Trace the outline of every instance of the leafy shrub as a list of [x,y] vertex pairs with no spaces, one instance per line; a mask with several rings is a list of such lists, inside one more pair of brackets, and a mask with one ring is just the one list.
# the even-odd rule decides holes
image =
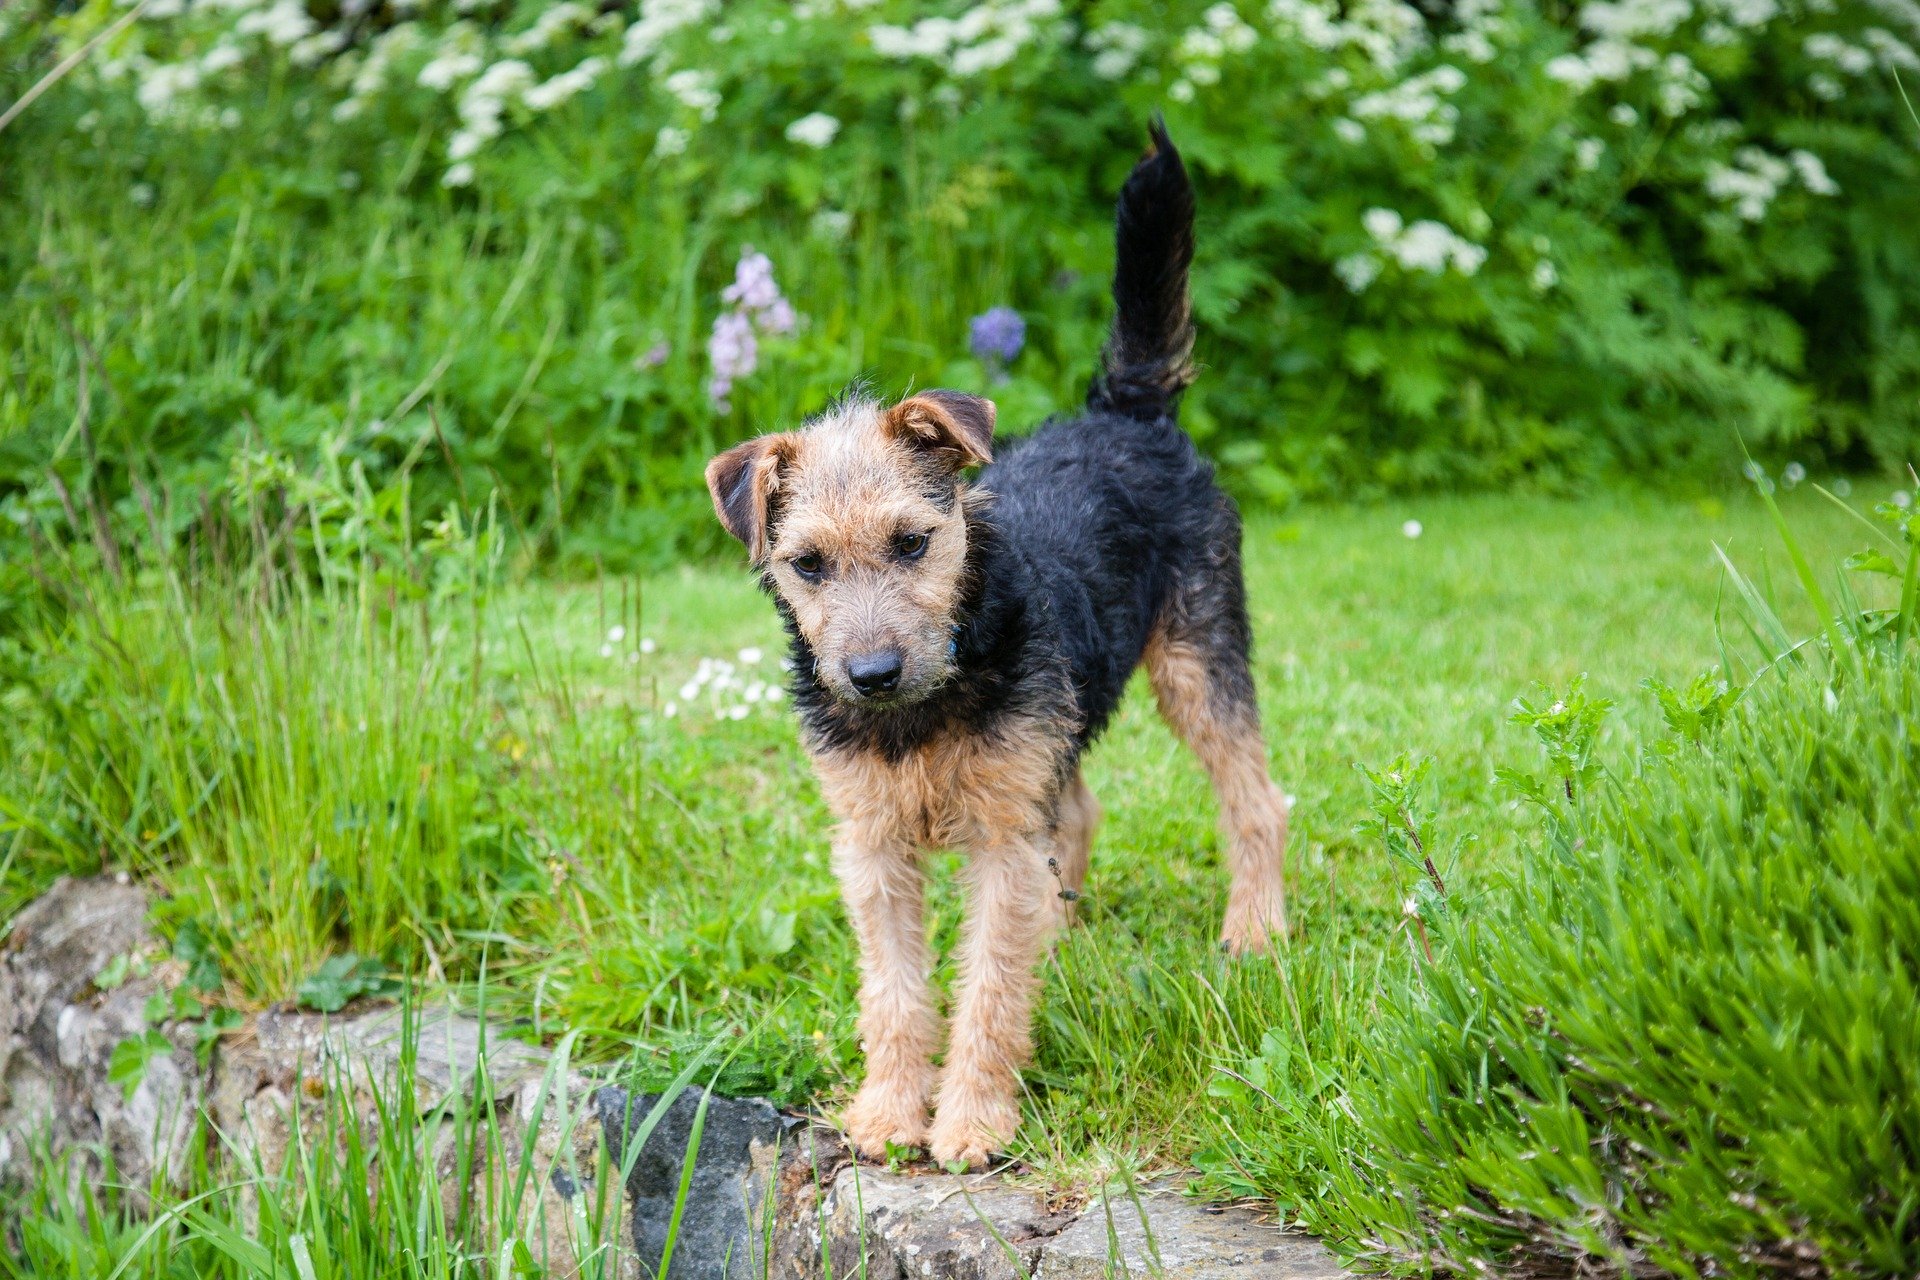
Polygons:
[[[1736,426],[1757,447],[1861,465],[1905,458],[1920,420],[1912,132],[1893,75],[1919,68],[1920,12],[1909,0],[1591,0],[1576,8],[1503,0],[1414,8],[1404,3],[992,0],[946,16],[921,3],[646,0],[636,10],[556,4],[160,0],[95,63],[0,135],[10,168],[43,176],[6,196],[0,260],[13,284],[3,330],[13,363],[0,400],[0,487],[20,518],[60,521],[49,464],[70,482],[152,465],[173,488],[199,493],[247,441],[310,458],[331,450],[380,474],[421,456],[424,483],[503,487],[523,530],[587,556],[653,555],[700,536],[698,455],[754,426],[788,419],[861,374],[993,388],[1014,422],[1077,402],[1104,317],[1109,201],[1149,110],[1163,106],[1200,175],[1204,221],[1196,294],[1209,370],[1188,415],[1241,492],[1281,502],[1301,493],[1587,477],[1727,459]],[[67,16],[17,5],[1,21],[0,87],[18,87],[113,16],[101,0]],[[741,368],[740,326],[720,290],[748,245],[767,254],[798,316],[763,334],[732,395],[713,395],[712,376]],[[965,353],[966,317],[1009,303],[1031,319],[1028,350],[1004,372]]]

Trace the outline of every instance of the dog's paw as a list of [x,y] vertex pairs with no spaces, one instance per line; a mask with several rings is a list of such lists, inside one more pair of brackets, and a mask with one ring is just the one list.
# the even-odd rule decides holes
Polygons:
[[1005,1149],[1021,1122],[1019,1108],[1013,1099],[960,1095],[942,1100],[935,1117],[930,1138],[931,1153],[935,1161],[943,1165],[959,1163],[971,1168],[984,1165],[992,1152]]
[[1286,938],[1287,926],[1283,900],[1276,899],[1270,902],[1236,903],[1230,905],[1222,925],[1221,944],[1231,955],[1242,956],[1265,954],[1271,947]]
[[857,1151],[868,1159],[883,1160],[889,1157],[889,1145],[895,1148],[924,1146],[927,1142],[928,1126],[924,1095],[910,1089],[879,1087],[870,1082],[859,1091],[843,1116],[845,1132]]

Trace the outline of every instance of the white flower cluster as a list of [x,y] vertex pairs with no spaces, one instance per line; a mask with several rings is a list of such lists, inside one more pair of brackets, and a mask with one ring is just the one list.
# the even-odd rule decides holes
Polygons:
[[[620,649],[627,635],[627,629],[624,625],[616,624],[607,631],[606,640],[601,646],[599,652],[602,659],[614,659],[618,657]],[[629,650],[625,653],[625,660],[629,665],[639,663],[643,655],[650,655],[655,652],[657,646],[652,638],[641,638],[636,648]]]
[[1441,222],[1422,219],[1407,226],[1399,212],[1377,207],[1366,210],[1361,222],[1380,252],[1361,252],[1341,258],[1333,268],[1350,292],[1358,294],[1370,286],[1386,265],[1381,253],[1399,264],[1405,270],[1438,275],[1450,270],[1467,277],[1475,274],[1487,259],[1487,249],[1460,236]]
[[1805,150],[1795,150],[1784,160],[1755,146],[1745,146],[1736,151],[1732,165],[1715,163],[1709,167],[1704,185],[1709,196],[1733,207],[1738,216],[1748,222],[1760,222],[1782,187],[1793,177],[1798,177],[1802,186],[1812,194],[1826,196],[1836,195],[1839,189],[1828,174],[1819,157]]
[[1348,111],[1355,120],[1391,119],[1401,121],[1417,140],[1437,147],[1452,141],[1459,116],[1458,108],[1442,97],[1458,92],[1468,82],[1465,74],[1453,65],[1441,64],[1422,74],[1411,77],[1389,88],[1362,95],[1353,101]]
[[540,12],[531,26],[503,41],[505,51],[518,57],[545,49],[562,34],[588,25],[594,18],[593,11],[573,0],[563,0]]
[[638,20],[626,30],[619,59],[620,65],[629,66],[657,59],[667,38],[682,29],[703,22],[718,9],[717,0],[642,0]]
[[360,115],[370,102],[387,87],[390,72],[395,61],[417,50],[425,41],[417,24],[406,22],[398,24],[373,39],[363,59],[351,67],[348,95],[335,105],[332,113],[336,119],[344,121]]
[[955,76],[966,78],[1004,66],[1043,33],[1048,35],[1061,10],[1060,0],[987,0],[956,18],[934,16],[921,19],[910,27],[879,23],[867,28],[868,41],[878,55],[900,61],[922,59],[944,63]]
[[675,71],[666,76],[662,84],[666,92],[686,107],[696,112],[703,122],[711,122],[717,115],[722,98],[716,86],[718,78],[710,71],[689,68]]
[[[1663,115],[1675,119],[1700,103],[1708,87],[1707,79],[1684,53],[1670,52],[1664,55],[1650,43],[1666,40],[1697,13],[1693,0],[1592,0],[1580,10],[1580,26],[1595,37],[1581,52],[1562,55],[1548,62],[1545,73],[1582,93],[1600,82],[1622,82],[1642,71],[1654,73],[1657,105]],[[1719,43],[1731,43],[1733,27],[1756,29],[1771,21],[1779,12],[1777,0],[1711,0],[1711,11],[1721,16],[1712,23],[1727,35]]]
[[1501,0],[1456,0],[1453,9],[1453,18],[1457,29],[1442,39],[1442,46],[1447,52],[1457,54],[1477,64],[1490,63],[1498,54],[1498,41],[1507,34],[1507,25],[1501,15]]
[[842,125],[837,118],[823,112],[816,111],[795,120],[786,127],[785,137],[790,141],[816,149],[822,149],[829,145],[837,135]]
[[1343,6],[1334,0],[1269,0],[1268,19],[1281,33],[1292,35],[1312,47],[1328,52],[1352,47],[1362,52],[1379,70],[1392,72],[1428,45],[1427,25],[1417,9],[1398,0],[1355,0]]
[[1131,71],[1151,39],[1146,29],[1130,23],[1115,21],[1089,30],[1085,38],[1086,45],[1095,52],[1091,67],[1097,76],[1109,80],[1119,80]]
[[1221,77],[1221,64],[1228,54],[1245,52],[1257,42],[1257,32],[1242,19],[1232,3],[1221,0],[1204,12],[1204,25],[1184,32],[1175,48],[1182,75],[1168,87],[1168,95],[1177,101],[1191,101],[1195,94],[1195,86],[1208,86],[1218,83]]
[[759,666],[764,658],[762,649],[748,646],[737,653],[738,663],[724,659],[702,658],[691,677],[679,688],[677,701],[669,701],[662,708],[663,716],[676,717],[684,707],[691,709],[703,700],[717,719],[744,720],[757,706],[771,708],[783,699],[784,691],[780,684],[755,677],[741,669]]
[[[1875,26],[1860,33],[1863,44],[1854,44],[1832,32],[1820,32],[1807,36],[1802,47],[1808,57],[1827,64],[1842,75],[1855,78],[1865,75],[1878,66],[1890,72],[1920,73],[1920,54],[1892,33]],[[1831,100],[1843,95],[1838,83],[1828,76],[1826,83],[1831,89],[1815,88],[1820,95]]]

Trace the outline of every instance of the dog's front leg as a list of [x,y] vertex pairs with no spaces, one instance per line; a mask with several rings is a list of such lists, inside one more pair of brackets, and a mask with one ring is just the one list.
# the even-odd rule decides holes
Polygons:
[[1019,1071],[1029,1058],[1036,969],[1053,918],[1053,895],[1058,892],[1047,864],[1049,847],[1043,839],[1023,837],[974,850],[967,871],[969,906],[961,952],[960,987],[930,1141],[934,1159],[979,1164],[1010,1141],[1019,1123]]
[[934,1078],[932,1056],[937,1044],[937,1022],[931,998],[923,920],[925,886],[917,849],[907,842],[843,827],[833,848],[833,864],[860,947],[862,975],[859,1024],[866,1057],[866,1078],[845,1115],[846,1131],[858,1150],[871,1158],[885,1158],[887,1145],[918,1146],[926,1140],[928,1101]]

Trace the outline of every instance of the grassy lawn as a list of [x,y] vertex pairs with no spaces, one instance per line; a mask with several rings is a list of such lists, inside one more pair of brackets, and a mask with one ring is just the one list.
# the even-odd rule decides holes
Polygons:
[[[742,566],[705,564],[642,580],[509,584],[486,596],[388,608],[369,581],[267,608],[229,592],[199,596],[155,571],[133,592],[101,593],[26,639],[31,677],[7,694],[29,728],[0,757],[0,796],[29,819],[1,838],[8,901],[17,903],[57,870],[129,865],[175,892],[165,923],[212,938],[234,1003],[281,1001],[330,952],[352,949],[473,997],[484,971],[489,1000],[538,1037],[585,1027],[609,1055],[637,1042],[668,1072],[719,1029],[748,1039],[721,1087],[831,1106],[857,1076],[854,954],[827,866],[827,820],[783,703],[749,697],[754,681],[778,681],[778,625]],[[1306,1051],[1330,1052],[1408,968],[1414,947],[1399,905],[1411,886],[1374,843],[1355,834],[1368,792],[1355,763],[1383,764],[1404,750],[1433,757],[1439,832],[1473,836],[1441,870],[1466,894],[1512,863],[1517,815],[1490,778],[1496,765],[1532,763],[1535,749],[1506,721],[1514,695],[1590,672],[1590,692],[1622,701],[1612,735],[1658,723],[1641,677],[1683,680],[1718,662],[1719,544],[1756,579],[1786,568],[1757,500],[1616,495],[1585,499],[1439,498],[1254,521],[1245,537],[1262,703],[1276,774],[1296,800],[1289,876],[1298,938],[1274,959],[1232,963],[1212,946],[1224,897],[1211,797],[1196,765],[1158,721],[1140,681],[1086,768],[1104,811],[1080,928],[1050,960],[1020,1157],[1048,1181],[1077,1182],[1117,1167],[1185,1166],[1202,1150],[1226,1190],[1262,1184],[1233,1172],[1244,1137],[1226,1130],[1207,1089],[1272,1033]],[[1813,562],[1828,565],[1860,542],[1858,525],[1813,495],[1786,500]],[[948,860],[934,888],[935,937],[950,947],[961,915]],[[689,690],[706,659],[736,670]]]

